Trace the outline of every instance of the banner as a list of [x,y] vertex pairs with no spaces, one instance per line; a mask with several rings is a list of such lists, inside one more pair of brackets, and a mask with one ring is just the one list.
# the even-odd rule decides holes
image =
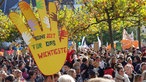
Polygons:
[[[66,59],[67,52],[68,46],[68,35],[67,31],[65,27],[62,27],[60,30],[60,34],[57,33],[59,33],[57,23],[57,11],[56,6],[54,2],[49,2],[48,5],[48,13],[46,10],[45,4],[44,0],[36,0],[36,3],[40,20],[41,21],[38,21],[30,7],[29,4],[24,1],[19,2],[19,7],[24,16],[26,20],[26,21],[24,24],[22,17],[18,14],[14,12],[10,12],[9,16],[11,20],[16,26],[19,31],[22,35],[23,39],[28,46],[38,67],[41,72],[45,75],[51,75],[56,73],[59,72],[62,67],[63,66]],[[26,24],[27,22],[27,26]]]

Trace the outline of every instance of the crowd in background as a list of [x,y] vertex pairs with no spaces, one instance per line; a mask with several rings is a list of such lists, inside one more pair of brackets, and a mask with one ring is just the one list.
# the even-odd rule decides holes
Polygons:
[[[115,53],[113,54],[104,47],[102,47],[97,51],[95,51],[91,48],[87,48],[89,49],[84,48],[80,50],[69,50],[67,56],[66,61],[60,71],[61,72],[55,73],[57,74],[47,76],[42,74],[39,70],[35,63],[35,62],[32,57],[32,56],[27,47],[21,47],[22,49],[20,50],[20,46],[12,46],[14,47],[10,47],[10,49],[15,51],[13,53],[1,56],[0,57],[0,82],[146,82],[146,50],[139,51],[141,50],[133,48],[126,50],[115,50]],[[21,53],[24,52],[26,53]]]

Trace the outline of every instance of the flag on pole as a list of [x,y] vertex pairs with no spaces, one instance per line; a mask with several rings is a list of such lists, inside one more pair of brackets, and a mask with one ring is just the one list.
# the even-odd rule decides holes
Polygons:
[[81,47],[82,46],[84,45],[85,37],[85,35],[82,39]]
[[108,46],[108,42],[106,42],[106,48]]
[[130,35],[130,38],[133,42],[134,40],[134,35],[133,30]]
[[98,36],[98,46],[100,49],[101,45],[101,41]]

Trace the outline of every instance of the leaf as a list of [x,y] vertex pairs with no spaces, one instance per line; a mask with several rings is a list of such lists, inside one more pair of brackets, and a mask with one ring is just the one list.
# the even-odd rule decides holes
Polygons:
[[44,7],[42,1],[43,0],[38,0],[40,1],[36,2],[36,5],[38,9],[42,9]]

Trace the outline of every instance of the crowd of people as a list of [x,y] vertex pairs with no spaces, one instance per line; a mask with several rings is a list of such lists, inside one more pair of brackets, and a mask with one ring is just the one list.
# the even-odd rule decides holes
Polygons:
[[[63,66],[59,72],[53,75],[49,75],[47,76],[42,74],[39,70],[30,52],[28,51],[24,53],[18,53],[17,54],[17,49],[14,50],[14,53],[16,50],[16,53],[7,54],[7,55],[0,56],[0,82],[146,82],[146,50],[139,51],[141,50],[133,48],[126,50],[115,50],[115,53],[113,54],[104,47],[102,47],[97,51],[95,51],[91,48],[79,50],[69,50],[67,56],[66,60]],[[28,48],[23,47],[21,51]],[[13,50],[13,48],[9,48],[11,49]]]

